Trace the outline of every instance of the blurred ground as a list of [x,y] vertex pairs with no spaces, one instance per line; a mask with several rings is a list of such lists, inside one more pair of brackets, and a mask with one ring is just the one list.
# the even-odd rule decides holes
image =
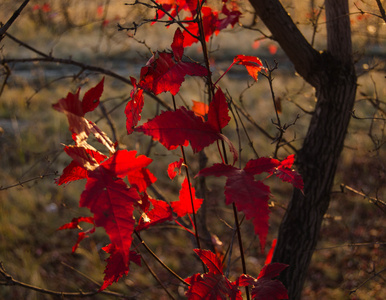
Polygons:
[[[58,227],[81,215],[90,214],[77,206],[85,182],[75,182],[63,188],[55,185],[54,180],[71,160],[62,151],[62,144],[72,144],[65,117],[50,108],[56,101],[81,86],[81,95],[104,76],[97,72],[68,65],[39,62],[20,62],[1,67],[0,85],[0,257],[7,271],[16,279],[36,286],[62,291],[88,291],[96,289],[103,279],[105,256],[100,249],[109,242],[101,230],[82,243],[76,254],[70,254],[77,237],[75,231],[55,231]],[[373,275],[385,269],[386,235],[385,228],[385,211],[377,207],[373,199],[386,200],[385,106],[386,98],[385,73],[385,26],[376,17],[361,13],[353,5],[353,38],[359,81],[355,116],[352,120],[335,183],[330,209],[326,217],[304,291],[304,299],[386,299],[386,272]],[[31,1],[9,31],[12,36],[42,52],[57,58],[69,59],[110,70],[126,78],[139,76],[140,69],[151,55],[151,51],[168,49],[175,31],[160,24],[140,27],[134,40],[126,31],[117,31],[117,24],[130,27],[132,20],[139,24],[144,16],[152,18],[152,13],[145,14],[143,6],[124,6],[125,1]],[[314,91],[297,76],[280,49],[270,39],[256,41],[262,33],[238,28],[227,30],[210,41],[213,76],[218,78],[237,54],[255,55],[272,65],[277,61],[279,65],[275,72],[274,91],[282,106],[281,121],[288,124],[299,118],[294,126],[290,127],[285,136],[297,149],[301,145],[314,104]],[[242,67],[235,67],[221,82],[222,87],[272,136],[277,132],[271,121],[275,115],[267,81],[262,76],[254,85]],[[155,228],[143,235],[153,250],[183,278],[199,271],[186,232],[171,225]],[[150,140],[141,135],[126,136],[123,110],[132,87],[115,78],[106,76],[103,104],[114,121],[118,140],[126,147],[146,153]],[[211,189],[211,196],[208,202],[208,228],[227,245],[231,242],[232,232],[224,223],[232,224],[232,211],[222,203],[222,179],[211,180],[207,181]],[[129,276],[112,286],[112,290],[142,299],[163,299],[163,292],[149,273],[133,265]],[[168,180],[165,170],[167,164],[179,158],[179,152],[169,152],[157,145],[149,155],[156,161],[149,168],[158,177],[157,186],[169,200],[177,199],[179,183]],[[275,236],[291,191],[290,186],[268,179],[274,197],[270,225],[269,244]],[[254,237],[252,225],[245,221],[242,227],[250,275],[256,276],[264,263],[265,255],[260,253],[258,239]],[[291,1],[283,1],[310,41],[313,35],[310,8]],[[204,84],[193,77],[184,84],[177,99],[180,105],[191,105],[191,100],[205,100]],[[1,42],[0,59],[20,58],[24,59],[37,58],[36,54],[7,37]],[[275,145],[250,123],[243,119],[259,156],[271,156]],[[0,299],[54,299],[27,289],[0,285]],[[183,289],[143,251],[144,257],[167,286],[183,295]],[[4,23],[19,4],[15,1],[6,0],[0,4],[0,20]],[[111,136],[113,132],[100,109],[88,115]],[[150,118],[161,109],[151,98],[147,97],[142,120]],[[323,14],[321,14],[314,43],[318,49],[324,50]],[[241,163],[255,157],[243,135]],[[224,133],[237,145],[236,125],[233,121]],[[235,246],[230,276],[241,274]],[[194,46],[185,53],[190,57],[202,62],[198,47]],[[376,11],[372,1],[356,3],[363,11]],[[188,151],[193,173],[198,171],[197,159]],[[341,183],[369,196],[364,197],[346,189],[341,189]],[[250,15],[242,20],[243,25],[252,24]],[[278,153],[281,158],[289,155],[284,148]],[[97,295],[91,299],[111,299],[105,295]],[[216,149],[208,148],[207,155],[211,158]],[[242,4],[245,10],[250,10],[247,4]],[[259,29],[268,34],[260,24]],[[169,104],[167,96],[161,95]]]

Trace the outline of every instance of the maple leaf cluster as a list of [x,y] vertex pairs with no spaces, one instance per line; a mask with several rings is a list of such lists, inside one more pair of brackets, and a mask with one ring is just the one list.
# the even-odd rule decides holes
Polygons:
[[[87,207],[93,215],[88,217],[78,217],[58,229],[79,229],[78,238],[72,250],[76,251],[80,242],[94,232],[96,227],[103,227],[111,243],[102,248],[108,255],[101,291],[129,272],[131,262],[141,265],[141,255],[133,250],[133,234],[170,220],[179,223],[177,219],[197,212],[204,200],[196,198],[195,191],[187,176],[182,180],[178,201],[167,201],[152,199],[146,190],[158,179],[148,168],[153,160],[132,150],[122,150],[94,123],[84,116],[98,107],[103,90],[104,77],[96,86],[88,90],[80,101],[80,87],[75,94],[70,93],[53,105],[54,109],[66,115],[74,144],[63,147],[65,152],[72,160],[55,183],[64,185],[76,180],[86,179],[85,187],[80,197],[79,207]],[[243,169],[233,167],[239,156],[232,142],[221,132],[231,120],[226,96],[217,84],[213,84],[213,97],[210,104],[195,102],[192,110],[183,106],[171,111],[165,111],[140,125],[142,110],[144,106],[144,93],[160,94],[165,92],[175,96],[187,76],[210,77],[210,70],[196,62],[183,60],[185,47],[194,42],[192,34],[198,34],[197,23],[190,22],[184,32],[177,28],[171,46],[172,52],[156,52],[141,70],[139,81],[131,76],[132,90],[125,110],[127,135],[137,132],[150,136],[169,150],[190,145],[196,154],[215,142],[221,141],[227,144],[233,156],[233,164],[216,163],[199,171],[196,176],[227,176],[224,191],[226,205],[234,204],[254,225],[255,233],[259,236],[261,249],[264,253],[268,230],[270,189],[262,180],[256,180],[255,176],[266,172],[268,177],[274,175],[299,189],[303,189],[303,182],[299,174],[292,169],[295,157],[291,155],[282,161],[264,157],[248,161]],[[274,299],[286,299],[286,291],[280,282],[274,279],[286,266],[281,264],[267,264],[256,279],[248,275],[242,275],[232,282],[223,274],[222,264],[217,255],[209,251],[198,249],[196,253],[208,268],[208,273],[194,275],[184,280],[189,286],[187,297],[192,299],[241,299],[240,286],[251,286],[253,299],[264,299],[269,294]],[[229,9],[225,0],[221,12],[226,18],[219,18],[219,14],[205,6],[201,8],[205,35],[205,39],[230,25],[234,26],[240,14],[236,5]],[[162,0],[156,17],[160,18],[167,14],[174,17],[181,9],[190,12],[192,18],[196,16],[197,1],[184,1]],[[236,64],[245,66],[254,80],[263,68],[260,60],[256,57],[237,55],[228,70]],[[171,180],[181,173],[182,166],[187,165],[183,158],[168,165],[167,173]],[[107,148],[108,155],[103,154],[88,143],[89,135],[94,135],[97,141]],[[80,223],[89,223],[92,227],[85,231],[80,227]],[[141,217],[135,220],[134,211],[139,211]],[[186,228],[192,235],[197,234]]]

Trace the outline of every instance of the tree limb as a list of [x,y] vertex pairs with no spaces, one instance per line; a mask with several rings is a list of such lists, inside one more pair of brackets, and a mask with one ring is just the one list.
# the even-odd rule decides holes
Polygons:
[[318,83],[317,79],[312,75],[315,73],[315,67],[320,57],[319,52],[314,49],[308,42],[299,30],[287,12],[281,4],[280,1],[264,0],[250,0],[250,2],[261,19],[273,35],[273,39],[276,40],[294,65],[297,72],[309,83],[314,86]]

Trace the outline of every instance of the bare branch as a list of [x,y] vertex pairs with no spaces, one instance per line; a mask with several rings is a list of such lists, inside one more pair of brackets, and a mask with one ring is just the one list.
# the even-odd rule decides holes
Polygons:
[[9,20],[8,20],[4,26],[0,27],[0,42],[4,37],[6,32],[10,27],[14,21],[15,21],[27,4],[28,4],[29,0],[25,0],[20,6],[13,14]]
[[0,262],[0,273],[3,277],[5,281],[0,281],[0,285],[9,286],[19,286],[28,289],[36,291],[40,293],[52,295],[62,297],[74,297],[83,298],[92,296],[100,293],[128,300],[133,300],[137,299],[136,297],[128,296],[118,293],[110,291],[105,290],[100,292],[97,290],[89,292],[69,292],[55,291],[42,288],[25,283],[22,282],[15,279],[9,274],[6,271],[4,267],[2,262]]

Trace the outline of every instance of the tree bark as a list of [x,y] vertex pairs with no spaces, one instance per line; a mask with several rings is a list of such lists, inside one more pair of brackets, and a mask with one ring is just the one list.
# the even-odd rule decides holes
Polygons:
[[280,226],[276,248],[273,258],[274,262],[286,263],[290,266],[281,274],[280,279],[288,289],[290,299],[295,300],[300,299],[307,272],[317,241],[323,218],[329,206],[331,189],[354,103],[356,91],[356,76],[352,58],[350,21],[348,15],[348,0],[326,0],[325,4],[327,24],[327,51],[321,53],[312,48],[297,28],[278,0],[250,0],[257,13],[293,63],[298,73],[316,89],[317,103],[303,145],[297,155],[297,164],[304,181],[304,194],[298,190],[294,190],[285,215]]

